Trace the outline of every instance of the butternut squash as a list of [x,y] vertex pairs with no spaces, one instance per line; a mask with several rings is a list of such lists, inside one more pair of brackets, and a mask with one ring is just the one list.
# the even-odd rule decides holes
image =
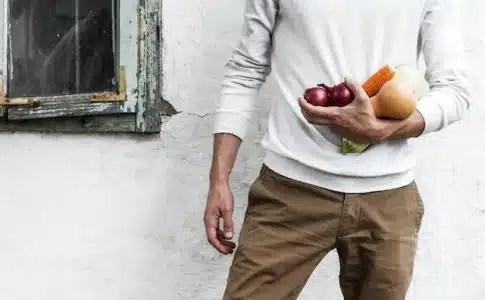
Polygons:
[[405,84],[397,80],[391,80],[385,84],[375,96],[371,98],[371,103],[378,118],[385,118],[402,120],[412,115],[416,108],[416,103],[414,95],[409,89],[407,89]]
[[391,80],[382,85],[376,95],[371,98],[371,102],[377,117],[382,118],[386,118],[400,120],[406,119],[413,114],[416,108],[417,102],[428,89],[428,85],[423,76],[417,71],[405,65],[401,65],[394,68],[394,74]]

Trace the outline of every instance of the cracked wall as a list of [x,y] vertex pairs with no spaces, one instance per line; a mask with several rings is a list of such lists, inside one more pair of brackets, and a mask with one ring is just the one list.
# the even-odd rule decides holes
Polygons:
[[[155,300],[218,299],[225,283],[230,257],[221,257],[207,245],[202,224],[212,146],[213,104],[217,99],[223,68],[240,31],[244,1],[164,0],[164,69],[163,104],[173,112],[165,115],[160,138],[135,138],[127,136],[29,134],[0,134],[0,180],[2,187],[0,198],[0,299],[17,300],[100,300]],[[460,299],[481,300],[485,291],[482,283],[485,278],[485,239],[481,234],[485,228],[485,206],[484,147],[485,105],[477,96],[474,109],[463,122],[439,134],[419,140],[421,156],[418,162],[417,177],[426,207],[413,284],[409,294],[409,300],[429,299],[452,300]],[[247,190],[261,163],[262,153],[259,143],[266,125],[265,118],[272,97],[276,97],[271,78],[262,93],[259,112],[241,149],[231,182],[236,202],[236,231],[240,228],[245,207]],[[485,25],[480,17],[485,8],[485,3],[468,0],[466,41],[474,64],[474,87],[478,95],[485,91],[478,75],[485,64],[478,51],[483,48]],[[334,252],[315,271],[300,299],[341,299],[338,289],[338,261]]]

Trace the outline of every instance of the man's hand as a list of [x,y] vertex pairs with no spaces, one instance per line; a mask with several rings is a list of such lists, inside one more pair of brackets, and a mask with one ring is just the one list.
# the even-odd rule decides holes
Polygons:
[[[235,243],[231,242],[234,233],[233,220],[233,196],[228,183],[221,183],[219,184],[211,185],[206,205],[204,216],[204,222],[208,241],[222,254],[231,254],[236,246]],[[222,218],[223,230],[220,229],[220,222]]]
[[355,97],[352,103],[344,107],[324,107],[314,106],[310,104],[304,99],[300,97],[299,102],[303,115],[311,124],[318,125],[327,125],[343,137],[350,139],[356,142],[370,144],[379,142],[386,138],[385,129],[385,122],[377,118],[375,114],[369,98],[361,86],[346,77],[345,82],[347,87],[351,90]]

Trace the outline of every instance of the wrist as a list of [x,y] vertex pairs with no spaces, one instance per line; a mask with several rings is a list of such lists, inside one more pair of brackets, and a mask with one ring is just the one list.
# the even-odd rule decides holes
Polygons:
[[379,119],[377,119],[374,128],[375,136],[374,140],[375,139],[377,143],[383,142],[389,139],[397,129],[398,123],[398,121],[394,121]]
[[225,186],[229,185],[229,180],[212,180],[211,178],[210,183],[210,188],[216,188],[221,186]]
[[375,135],[375,139],[377,143],[384,142],[393,139],[397,132],[398,132],[407,125],[405,125],[405,120],[393,120],[381,119],[377,119],[376,124],[374,128]]
[[211,171],[210,174],[210,186],[212,187],[229,184],[229,173],[227,172],[223,172]]
[[388,140],[405,139],[417,137],[423,132],[425,124],[424,120],[422,116],[418,111],[408,118],[403,120],[386,120],[378,119],[377,124],[379,140],[380,142]]

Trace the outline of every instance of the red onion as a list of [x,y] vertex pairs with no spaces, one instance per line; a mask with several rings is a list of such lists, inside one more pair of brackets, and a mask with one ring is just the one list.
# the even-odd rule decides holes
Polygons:
[[309,103],[316,106],[328,106],[330,99],[329,94],[325,88],[320,86],[318,86],[307,89],[304,94],[304,99]]
[[332,88],[332,91],[330,97],[330,105],[335,106],[341,107],[345,106],[349,104],[353,101],[354,97],[353,93],[351,91],[345,84],[346,83],[340,83]]

